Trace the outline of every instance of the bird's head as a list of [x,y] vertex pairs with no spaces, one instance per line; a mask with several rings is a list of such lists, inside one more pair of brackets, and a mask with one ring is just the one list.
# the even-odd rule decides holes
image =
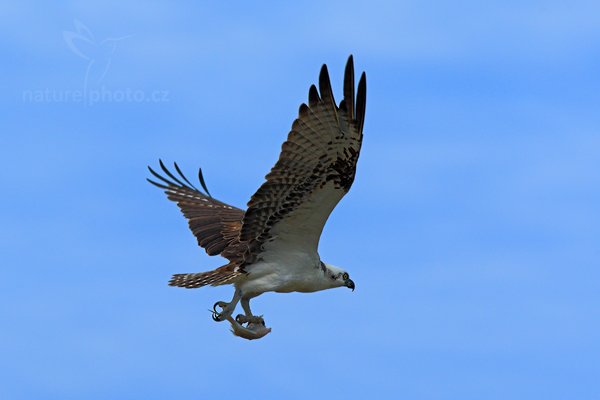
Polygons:
[[355,288],[354,282],[350,278],[349,274],[344,270],[327,263],[321,262],[321,267],[323,270],[326,279],[330,280],[331,284],[331,287],[339,287],[344,286],[350,288],[353,292]]

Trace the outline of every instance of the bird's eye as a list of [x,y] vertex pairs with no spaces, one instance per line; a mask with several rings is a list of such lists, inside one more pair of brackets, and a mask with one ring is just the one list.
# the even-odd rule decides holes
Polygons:
[[344,273],[342,277],[345,281],[346,280],[349,278],[349,274],[348,273]]

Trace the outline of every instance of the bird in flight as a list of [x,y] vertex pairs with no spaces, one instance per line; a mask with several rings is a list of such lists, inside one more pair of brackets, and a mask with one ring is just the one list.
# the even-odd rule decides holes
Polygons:
[[[175,174],[159,161],[163,176],[148,166],[150,172],[158,181],[147,180],[164,190],[168,198],[179,206],[199,244],[209,256],[220,255],[228,260],[227,264],[208,272],[174,274],[168,285],[186,288],[232,284],[235,289],[231,302],[219,301],[213,305],[212,317],[214,321],[229,321],[234,335],[251,340],[263,337],[272,330],[266,327],[262,316],[254,315],[250,308],[250,300],[266,292],[311,292],[340,287],[355,288],[355,284],[345,270],[322,261],[318,253],[319,238],[330,213],[349,190],[353,182],[362,142],[366,103],[366,74],[362,72],[356,92],[353,59],[351,55],[346,63],[343,87],[343,100],[336,106],[326,65],[322,66],[319,77],[319,90],[314,84],[309,89],[308,104],[301,104],[298,117],[294,122],[275,165],[266,176],[265,181],[248,202],[246,211],[217,200],[210,195],[200,169],[198,175],[201,190],[197,189],[184,175],[178,165],[174,164]],[[238,303],[242,306],[244,314],[232,315]]]

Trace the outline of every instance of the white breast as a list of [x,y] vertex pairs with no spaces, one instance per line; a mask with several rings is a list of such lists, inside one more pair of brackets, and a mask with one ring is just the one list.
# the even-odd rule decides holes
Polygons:
[[325,222],[333,209],[343,195],[342,191],[335,189],[333,182],[328,182],[324,187],[316,191],[300,206],[290,214],[274,225],[270,232],[270,239],[265,243],[259,257],[259,261],[244,268],[248,273],[248,279],[237,286],[244,292],[251,293],[255,296],[267,291],[284,292],[312,292],[327,289],[333,287],[330,279],[326,277],[320,266],[320,258],[317,251],[319,241]]
[[254,297],[267,291],[282,292],[312,292],[329,288],[329,281],[320,267],[320,260],[317,254],[294,251],[270,251],[264,253],[262,259],[246,268],[248,274],[247,279],[237,285],[246,296]]

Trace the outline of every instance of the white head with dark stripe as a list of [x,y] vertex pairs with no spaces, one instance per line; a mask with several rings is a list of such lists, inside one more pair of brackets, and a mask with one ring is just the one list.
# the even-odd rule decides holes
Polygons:
[[355,285],[353,281],[351,280],[348,272],[342,269],[327,263],[321,262],[321,268],[331,288],[346,286],[354,291]]

